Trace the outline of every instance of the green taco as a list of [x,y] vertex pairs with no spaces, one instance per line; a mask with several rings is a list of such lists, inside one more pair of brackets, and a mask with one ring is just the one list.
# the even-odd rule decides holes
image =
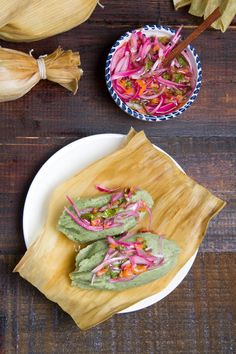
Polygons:
[[150,223],[151,221],[151,208],[153,205],[153,200],[149,193],[136,187],[114,190],[97,185],[96,188],[103,193],[97,196],[89,198],[81,198],[73,202],[70,197],[66,196],[71,206],[65,207],[58,223],[58,229],[70,239],[76,242],[85,243],[105,238],[108,235],[117,236],[129,230],[137,225],[140,219],[142,219],[146,214],[150,214]]
[[76,258],[76,268],[70,275],[72,282],[72,286],[81,288],[119,291],[128,288],[140,286],[151,282],[163,276],[170,271],[175,264],[180,250],[176,243],[155,234],[148,232],[132,235],[128,234],[117,240],[109,235],[106,240],[100,240],[89,245],[80,251]]

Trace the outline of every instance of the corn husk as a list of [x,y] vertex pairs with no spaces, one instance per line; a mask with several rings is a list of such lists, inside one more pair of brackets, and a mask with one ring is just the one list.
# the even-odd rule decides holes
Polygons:
[[[26,42],[43,39],[68,30],[79,25],[88,19],[94,10],[98,2],[97,0],[30,0],[17,0],[0,0],[1,15],[0,16],[0,38],[10,41],[26,41]],[[3,13],[3,7],[5,11],[5,16]]]
[[[32,55],[18,51],[0,47],[0,102],[14,100],[24,95],[29,91],[40,81],[42,77],[39,69],[38,62]],[[59,47],[53,53],[42,58],[45,64],[46,74],[46,78],[49,80],[59,84],[75,94],[78,88],[78,83],[82,74],[82,70],[80,67],[80,56],[78,52],[72,52],[71,50],[65,51]]]
[[[81,329],[87,329],[107,319],[119,311],[124,309],[137,302],[164,289],[170,282],[176,274],[197,250],[204,237],[209,221],[226,204],[179,170],[175,163],[163,153],[154,148],[143,132],[137,133],[131,132],[126,146],[86,168],[56,188],[50,200],[47,219],[44,229],[33,244],[27,251],[15,269],[22,277],[26,279],[36,287],[49,299],[59,304],[64,311],[68,312]],[[73,198],[80,196],[88,197],[96,194],[94,186],[97,182],[110,187],[118,186],[122,187],[136,185],[148,191],[154,199],[153,216],[153,230],[176,242],[181,249],[176,265],[163,277],[146,285],[117,292],[101,290],[86,290],[72,287],[68,274],[74,270],[75,244],[56,229],[58,219],[65,204],[65,195],[69,194]],[[147,228],[149,217],[142,221],[141,227]]]
[[[228,27],[236,14],[236,1],[234,0],[211,0],[206,3],[206,6],[204,12],[204,18],[207,18],[219,5],[222,15],[222,16],[217,20],[213,23],[212,27],[216,29],[220,29],[224,33]],[[192,6],[191,5],[189,13],[194,14],[194,10],[191,10]]]
[[236,0],[192,0],[188,1],[182,0],[173,0],[174,5],[176,10],[186,5],[190,5],[189,13],[195,16],[199,16],[202,17],[203,15],[205,20],[219,5],[221,12],[222,16],[212,24],[212,28],[219,29],[224,33],[228,27],[236,14]]
[[173,0],[174,6],[177,11],[179,8],[180,8],[191,4],[191,0]]
[[4,26],[10,22],[19,12],[20,11],[24,11],[27,6],[30,2],[30,0],[5,0],[1,0],[0,3],[1,8],[0,15],[0,28]]

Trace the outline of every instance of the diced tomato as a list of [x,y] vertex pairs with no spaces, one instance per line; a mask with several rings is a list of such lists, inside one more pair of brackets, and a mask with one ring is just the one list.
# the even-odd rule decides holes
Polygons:
[[159,50],[160,48],[160,47],[157,43],[153,48],[154,53],[155,52]]
[[101,276],[107,272],[108,270],[108,268],[103,268],[96,273],[97,276]]
[[139,109],[138,111],[142,114],[146,114],[146,111],[143,109]]
[[144,238],[142,237],[138,237],[137,236],[136,241],[142,243],[144,240]]
[[138,249],[143,249],[143,244],[141,243],[137,243],[135,247]]
[[134,95],[135,93],[135,92],[134,88],[131,87],[126,89],[126,93],[130,95]]
[[114,249],[116,248],[116,245],[112,244],[109,244],[109,248]]
[[139,92],[139,95],[142,95],[146,89],[147,88],[146,84],[144,80],[139,79],[135,81],[137,82],[137,83],[140,87],[141,88]]
[[140,274],[146,271],[147,271],[147,266],[143,265],[136,265],[133,270],[133,273],[136,275]]
[[135,89],[131,86],[127,86],[127,80],[123,79],[118,81],[120,82],[119,83],[121,87],[126,91],[124,92],[130,95],[134,95],[135,93]]
[[154,88],[158,90],[159,89],[159,85],[156,83],[152,82],[150,85],[151,88]]
[[97,226],[101,225],[101,219],[94,219],[96,220],[91,220],[91,225],[93,226]]
[[143,201],[141,201],[140,204],[140,206],[138,210],[141,212],[145,212],[146,210],[147,204]]
[[120,277],[128,277],[133,275],[133,272],[131,264],[124,267],[124,268],[120,273]]
[[147,209],[143,206],[139,208],[138,211],[141,212],[145,212],[146,210]]
[[159,100],[158,96],[157,98],[151,99],[150,102],[152,104],[158,104],[160,100]]

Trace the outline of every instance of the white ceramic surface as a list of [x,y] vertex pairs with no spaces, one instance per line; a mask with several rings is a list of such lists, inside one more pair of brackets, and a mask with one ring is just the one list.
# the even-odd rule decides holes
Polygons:
[[[51,156],[47,161],[40,169],[34,178],[27,195],[24,207],[23,218],[23,229],[26,246],[28,248],[36,238],[40,230],[42,229],[46,219],[48,202],[52,192],[57,185],[69,178],[85,167],[99,159],[117,150],[125,139],[125,135],[115,134],[101,134],[91,136],[77,140],[64,147]],[[175,289],[180,283],[190,270],[196,256],[197,251],[192,257],[177,274],[168,286],[162,291],[137,303],[121,312],[124,313],[136,311],[151,305],[162,299]],[[166,153],[157,146],[156,148],[164,153]],[[181,167],[172,159],[181,170],[183,171]]]

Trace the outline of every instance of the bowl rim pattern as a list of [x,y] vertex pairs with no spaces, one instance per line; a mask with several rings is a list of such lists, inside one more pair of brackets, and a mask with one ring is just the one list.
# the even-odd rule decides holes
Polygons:
[[[140,113],[132,109],[125,104],[119,97],[113,88],[111,80],[110,66],[113,55],[120,44],[123,40],[127,39],[131,36],[132,32],[139,30],[135,29],[130,31],[125,32],[113,45],[110,50],[106,60],[105,69],[105,79],[108,90],[111,96],[117,105],[124,111],[128,114],[135,118],[145,121],[152,122],[163,121],[178,117],[188,108],[190,107],[197,97],[201,87],[202,79],[202,68],[200,59],[197,53],[195,48],[190,44],[187,48],[192,55],[194,59],[197,68],[196,75],[196,85],[194,90],[188,101],[181,107],[177,110],[171,113],[164,114],[160,116],[151,116]],[[174,35],[176,31],[168,27],[157,25],[146,25],[139,28],[141,30],[148,31],[153,30],[162,31],[166,31]]]

